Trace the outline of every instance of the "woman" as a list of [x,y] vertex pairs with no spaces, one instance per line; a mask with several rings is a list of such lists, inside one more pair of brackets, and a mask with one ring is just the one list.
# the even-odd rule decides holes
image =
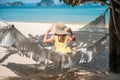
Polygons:
[[[43,42],[45,43],[52,42],[53,40],[55,49],[56,52],[65,53],[71,53],[72,52],[71,48],[67,46],[67,43],[70,41],[75,41],[75,38],[71,29],[67,27],[66,27],[64,23],[59,22],[59,23],[54,24],[49,28],[51,29],[48,29],[44,37]],[[52,32],[53,30],[54,34],[52,37],[48,38],[48,34],[51,32]],[[68,31],[70,34],[70,36],[68,36]]]

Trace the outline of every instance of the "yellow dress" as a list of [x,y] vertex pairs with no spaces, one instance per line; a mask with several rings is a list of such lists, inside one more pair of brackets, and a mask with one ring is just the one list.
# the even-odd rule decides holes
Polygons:
[[64,53],[72,52],[70,48],[70,47],[67,46],[68,38],[68,36],[65,36],[65,40],[62,44],[62,42],[59,42],[58,37],[59,36],[55,35],[55,51],[58,52],[66,52]]

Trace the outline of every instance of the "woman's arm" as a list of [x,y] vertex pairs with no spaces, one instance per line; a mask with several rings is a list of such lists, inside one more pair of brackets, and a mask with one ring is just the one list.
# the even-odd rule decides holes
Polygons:
[[53,36],[49,38],[48,37],[49,32],[51,32],[51,30],[49,28],[45,34],[44,39],[43,37],[43,42],[46,43],[54,41],[54,36]]
[[70,34],[69,40],[72,41],[76,41],[75,37],[71,29],[72,28],[68,28],[68,30],[67,30]]

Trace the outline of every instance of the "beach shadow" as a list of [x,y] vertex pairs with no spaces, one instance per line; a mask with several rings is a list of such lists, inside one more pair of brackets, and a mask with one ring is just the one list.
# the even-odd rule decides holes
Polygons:
[[32,66],[34,65],[29,66],[31,65],[24,64],[20,64],[12,63],[8,63],[7,65],[3,65],[5,66],[13,71],[17,74],[21,76],[26,75],[24,76],[28,76],[30,74],[34,74],[39,72],[37,69]]
[[9,50],[8,48],[7,52],[8,50],[8,54],[6,54],[1,60],[0,58],[0,63],[4,62],[8,57],[18,52],[16,51],[18,50]]
[[[30,75],[38,74],[38,72],[41,76],[45,76],[46,74],[46,78],[48,74],[48,76],[51,75],[55,75],[63,73],[66,71],[69,71],[69,69],[63,69],[55,67],[53,69],[53,65],[51,63],[52,66],[49,65],[49,68],[48,65],[46,66],[42,64],[24,64],[10,63],[6,64],[8,65],[3,65],[5,66],[12,70],[16,72],[19,72],[17,73],[21,75],[22,74],[23,74],[27,76]],[[45,66],[45,67],[43,70],[42,67]]]
[[[12,70],[17,74],[20,76],[18,77],[9,78],[8,80],[98,80],[99,77],[99,80],[108,80],[104,78],[105,74],[99,74],[95,72],[89,72],[91,71],[76,69],[78,70],[73,70],[69,71],[71,70],[68,70],[64,71],[66,70],[61,70],[61,71],[58,75],[57,73],[56,75],[57,71],[53,73],[46,72],[45,70],[40,70],[31,66],[27,64],[22,64],[10,63],[7,65],[5,66]],[[90,73],[94,73],[93,75]]]
[[60,74],[66,73],[65,72],[65,70],[55,70],[51,71],[47,69],[42,70],[37,67],[36,68],[36,64],[21,64],[11,63],[6,64],[8,65],[3,65],[6,67],[10,69],[18,75],[19,77],[10,78],[7,80],[56,80],[56,79],[59,75]]

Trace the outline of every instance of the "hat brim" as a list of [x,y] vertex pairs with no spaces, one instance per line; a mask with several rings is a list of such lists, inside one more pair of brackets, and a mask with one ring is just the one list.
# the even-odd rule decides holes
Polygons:
[[64,35],[62,34],[67,34],[67,27],[65,26],[63,27],[65,28],[61,30],[61,29],[56,26],[56,24],[53,24],[50,28],[55,34],[59,34]]
[[53,32],[56,34],[60,34],[58,35],[62,34],[60,35],[67,34],[67,31],[66,30],[62,30],[62,31],[57,30]]

